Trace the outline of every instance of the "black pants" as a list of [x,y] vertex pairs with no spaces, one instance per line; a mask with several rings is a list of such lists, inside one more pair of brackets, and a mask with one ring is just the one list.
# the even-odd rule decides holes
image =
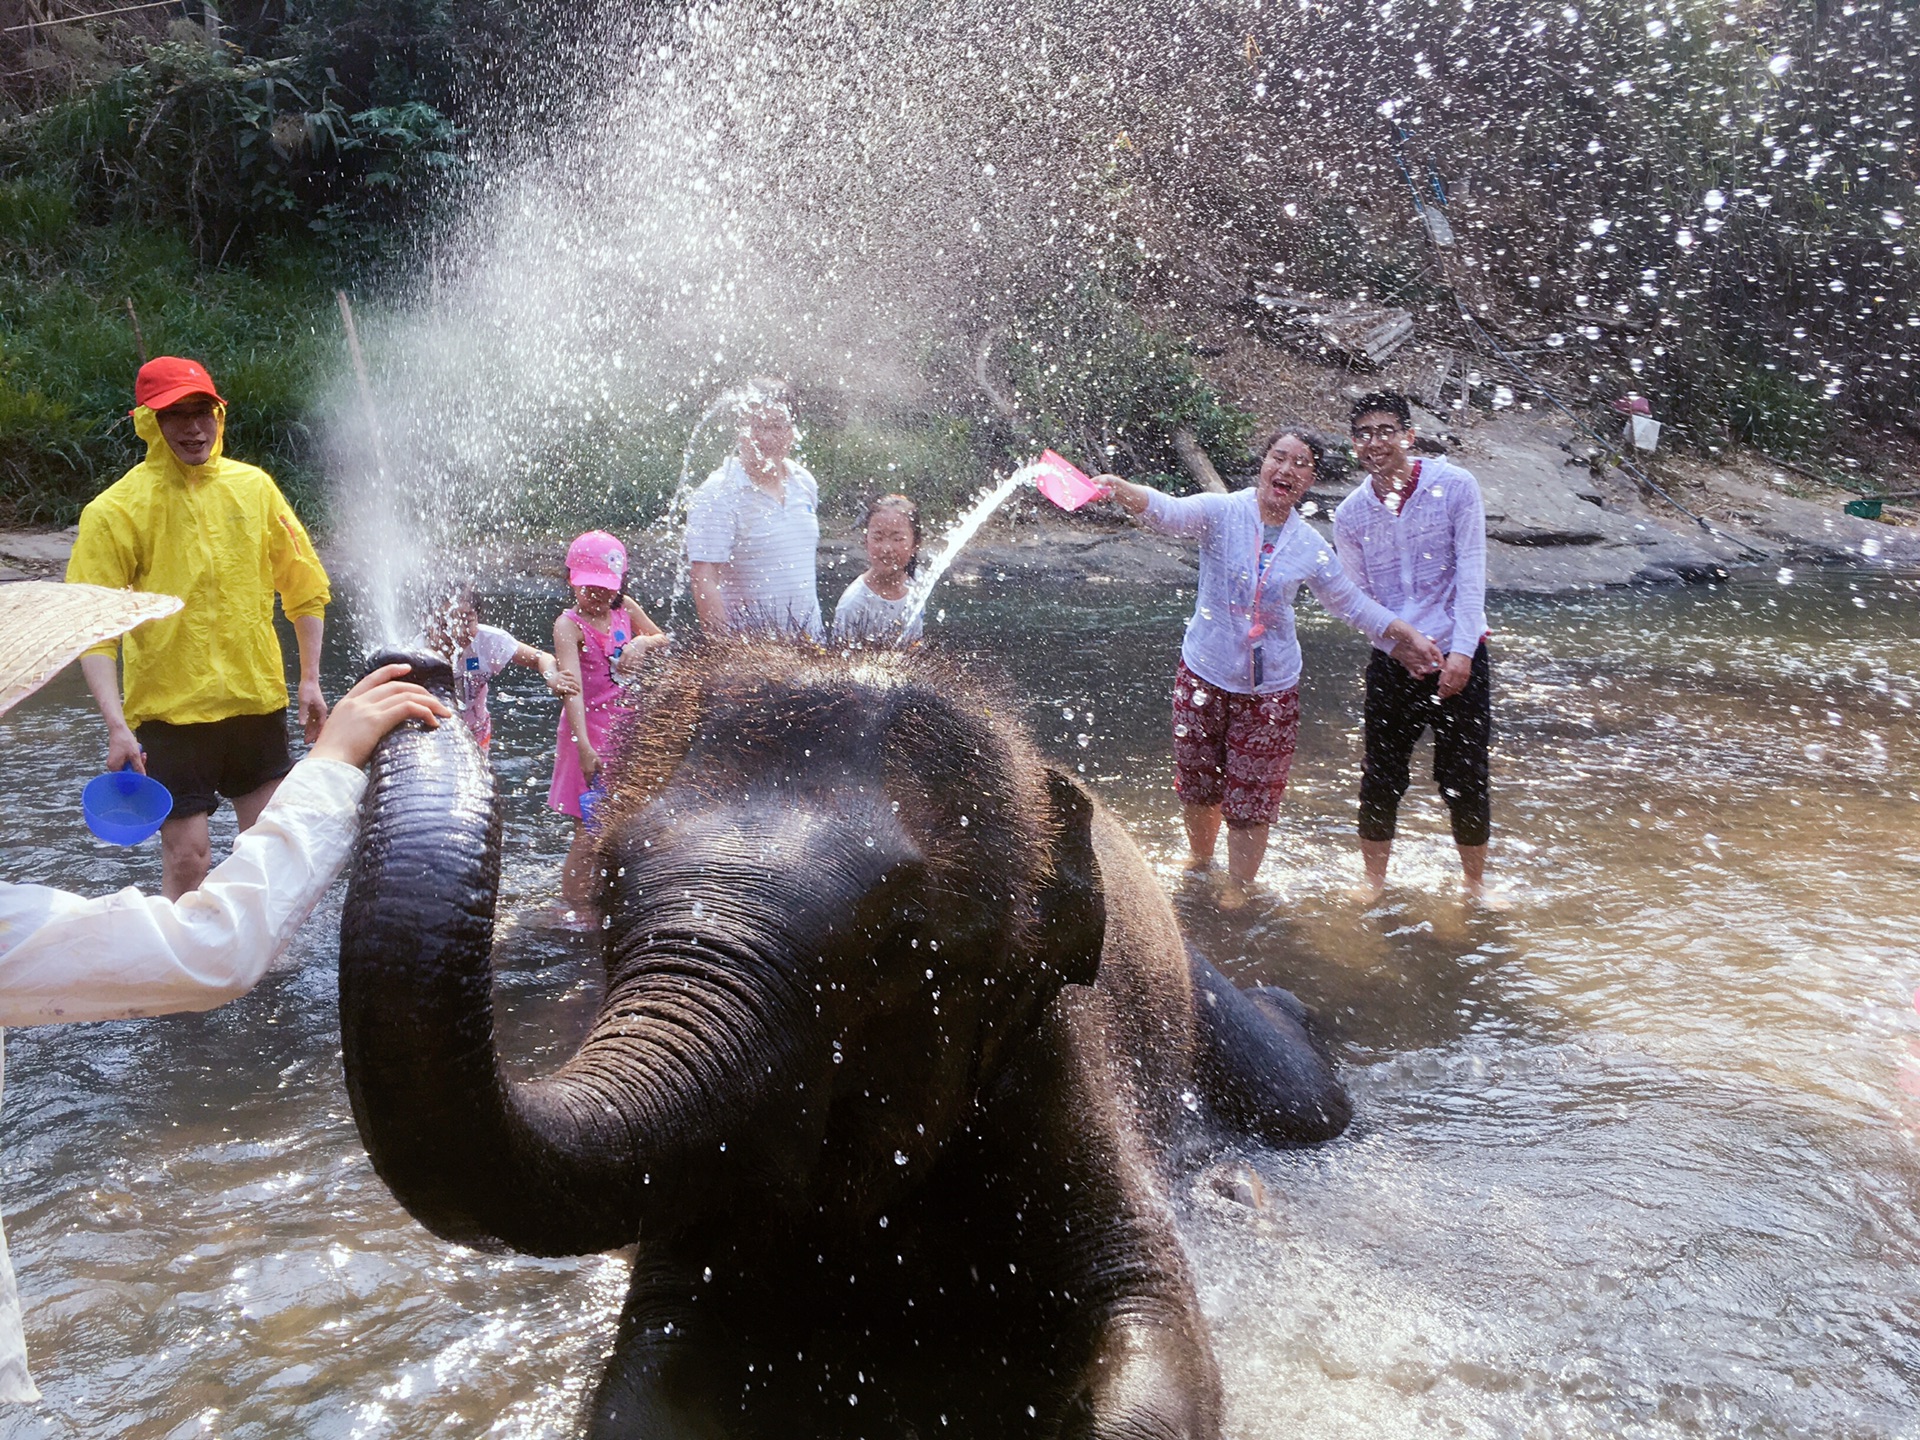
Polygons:
[[1451,814],[1453,838],[1461,846],[1486,845],[1490,829],[1489,746],[1491,731],[1490,659],[1484,641],[1476,648],[1468,683],[1456,696],[1438,699],[1438,675],[1416,678],[1393,658],[1375,650],[1366,675],[1364,764],[1360,796],[1358,832],[1363,841],[1388,841],[1394,838],[1398,805],[1410,783],[1410,754],[1422,731],[1430,725],[1434,733],[1434,779]]

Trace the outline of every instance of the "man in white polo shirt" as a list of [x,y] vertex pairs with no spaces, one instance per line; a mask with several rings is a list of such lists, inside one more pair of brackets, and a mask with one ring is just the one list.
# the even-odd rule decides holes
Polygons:
[[779,381],[751,381],[740,414],[738,450],[696,490],[689,508],[686,539],[695,609],[707,634],[766,633],[822,640],[823,629],[816,584],[816,560],[819,538],[818,485],[806,469],[788,457],[796,438],[785,386]]

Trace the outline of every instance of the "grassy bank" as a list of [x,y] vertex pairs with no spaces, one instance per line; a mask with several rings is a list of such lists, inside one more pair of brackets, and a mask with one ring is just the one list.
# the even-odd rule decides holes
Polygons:
[[92,227],[76,220],[70,198],[52,187],[16,180],[0,185],[0,394],[0,523],[71,523],[84,503],[144,453],[128,418],[134,374],[144,354],[183,353],[206,362],[232,407],[227,452],[268,467],[304,514],[317,514],[321,494],[306,417],[315,378],[338,356],[340,331],[323,256],[291,250],[261,257],[245,268],[209,268],[198,261],[182,236],[123,223]]

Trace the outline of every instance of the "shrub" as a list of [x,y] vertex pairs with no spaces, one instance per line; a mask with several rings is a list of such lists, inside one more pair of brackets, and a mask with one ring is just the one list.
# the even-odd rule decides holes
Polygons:
[[[1117,465],[1132,473],[1179,474],[1173,435],[1188,428],[1220,469],[1230,472],[1244,470],[1253,417],[1226,402],[1199,373],[1187,342],[1151,328],[1104,280],[1085,280],[1044,300],[1010,327],[1003,349],[1022,428],[1032,445],[1050,445],[1087,467],[1101,470]],[[1191,481],[1181,474],[1180,485],[1191,489]]]

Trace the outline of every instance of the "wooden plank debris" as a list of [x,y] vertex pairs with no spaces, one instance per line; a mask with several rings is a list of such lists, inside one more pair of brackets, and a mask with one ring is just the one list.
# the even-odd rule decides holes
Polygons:
[[1227,493],[1227,486],[1191,430],[1183,427],[1173,433],[1173,443],[1180,462],[1190,477],[1204,491],[1211,493]]
[[1278,328],[1308,342],[1313,348],[1357,364],[1378,368],[1414,336],[1413,316],[1409,311],[1320,296],[1305,295],[1256,283],[1254,298]]

